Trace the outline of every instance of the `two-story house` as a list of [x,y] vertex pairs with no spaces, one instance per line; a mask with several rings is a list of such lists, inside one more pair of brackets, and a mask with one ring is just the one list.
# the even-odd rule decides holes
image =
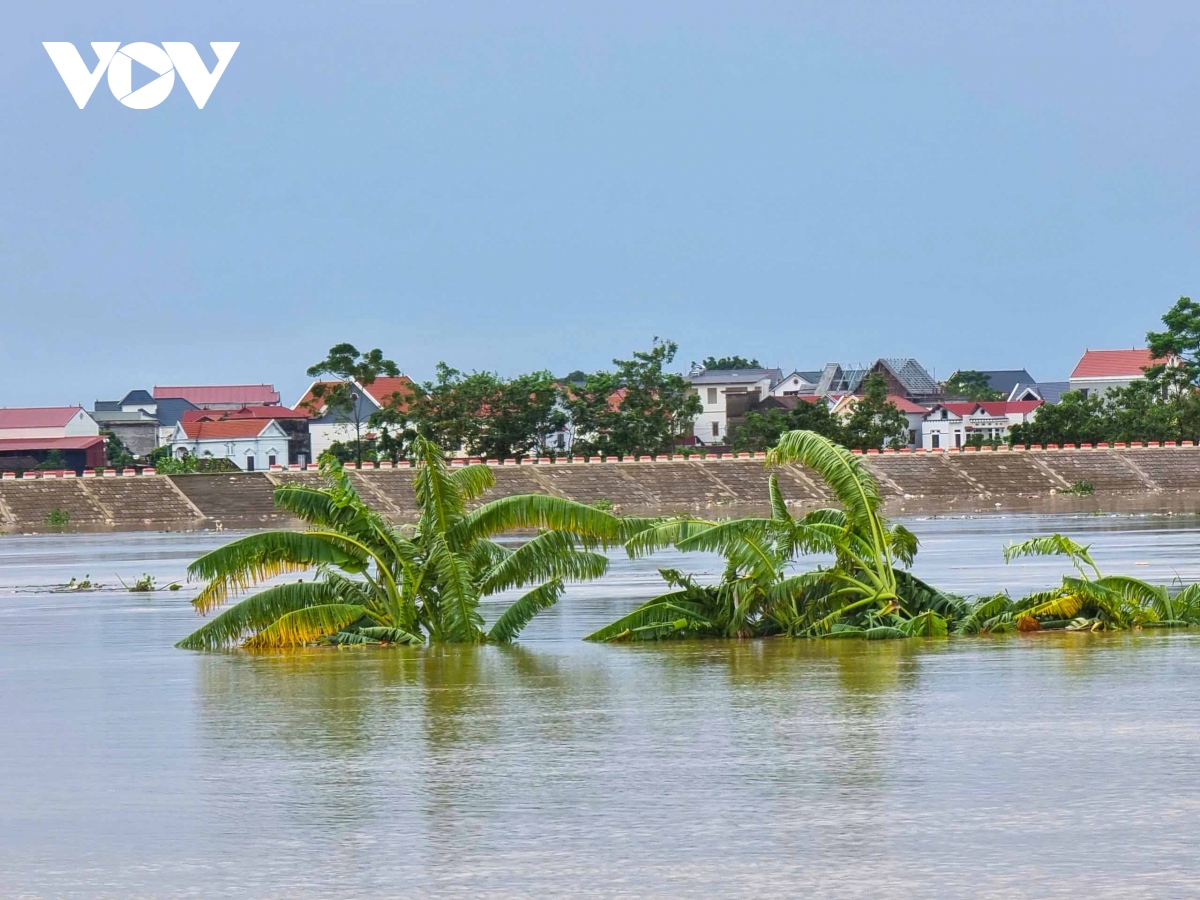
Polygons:
[[784,377],[779,368],[756,368],[739,370],[695,370],[688,378],[701,403],[702,411],[695,419],[693,427],[696,440],[701,444],[716,445],[727,443],[731,419],[735,421],[741,418],[760,401],[771,395],[772,390]]

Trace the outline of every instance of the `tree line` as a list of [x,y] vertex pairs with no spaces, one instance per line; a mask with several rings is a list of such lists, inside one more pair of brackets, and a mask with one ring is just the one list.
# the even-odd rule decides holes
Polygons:
[[308,407],[314,413],[326,411],[355,428],[355,439],[337,443],[330,449],[342,462],[409,458],[415,441],[421,437],[446,451],[493,459],[565,453],[593,455],[628,455],[670,453],[702,408],[686,377],[668,370],[678,350],[676,342],[655,338],[649,350],[633,352],[628,359],[613,359],[613,368],[587,373],[578,370],[561,379],[546,369],[507,378],[493,371],[464,372],[441,362],[434,378],[379,399],[384,405],[367,419],[364,433],[357,385],[367,389],[380,378],[399,375],[399,368],[378,349],[362,352],[347,342],[333,347],[326,358],[308,369],[310,377],[330,379],[314,385]]

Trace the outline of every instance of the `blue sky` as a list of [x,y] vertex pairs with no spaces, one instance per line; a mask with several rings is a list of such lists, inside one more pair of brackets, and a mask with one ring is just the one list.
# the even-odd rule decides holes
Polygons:
[[[415,378],[429,378],[437,361],[502,371],[596,369],[661,335],[679,341],[681,367],[708,354],[743,353],[783,367],[915,355],[944,379],[955,367],[1026,368],[1041,379],[1064,378],[1084,348],[1135,346],[1173,300],[1198,283],[1200,7],[1194,4],[613,2],[597,3],[209,2],[7,4],[0,39],[0,405],[86,403],[157,383],[274,382],[292,403],[306,382],[303,371],[337,341],[381,347]],[[212,66],[208,40],[242,42],[205,109],[197,110],[180,83],[162,106],[138,112],[119,105],[103,80],[84,111],[76,107],[40,43],[44,41],[192,41]]]

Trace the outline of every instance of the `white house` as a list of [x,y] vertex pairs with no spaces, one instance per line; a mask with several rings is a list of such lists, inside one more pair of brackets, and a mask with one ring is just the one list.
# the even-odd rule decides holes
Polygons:
[[801,371],[797,370],[782,378],[771,387],[770,396],[795,396],[815,394],[822,373],[818,371]]
[[264,470],[275,464],[285,465],[288,461],[288,435],[274,419],[243,418],[212,421],[182,421],[177,424],[171,441],[172,453],[177,457],[188,455],[200,458],[226,458],[245,471]]
[[1006,439],[1012,425],[1023,424],[1032,418],[1041,401],[1002,401],[970,402],[936,403],[921,420],[921,447],[927,450],[959,448],[966,445],[971,437],[978,435],[985,440]]
[[702,410],[694,422],[694,435],[700,444],[724,444],[728,438],[730,414],[736,418],[744,415],[747,408],[771,395],[772,389],[783,377],[780,369],[757,368],[741,370],[698,370],[688,377],[702,404]]
[[1169,365],[1178,364],[1178,360],[1154,360],[1148,349],[1131,349],[1127,350],[1086,350],[1070,376],[1070,390],[1082,392],[1086,396],[1099,396],[1114,388],[1124,388],[1144,377],[1144,369],[1160,363]]
[[365,387],[355,382],[350,382],[354,406],[353,412],[331,410],[312,394],[318,383],[331,388],[340,382],[314,382],[292,409],[308,411],[310,415],[308,431],[310,439],[312,458],[316,459],[335,442],[353,442],[358,436],[365,441],[374,436],[375,430],[368,425],[373,414],[387,407],[406,413],[410,399],[415,394],[415,385],[407,376],[377,378],[371,385]]

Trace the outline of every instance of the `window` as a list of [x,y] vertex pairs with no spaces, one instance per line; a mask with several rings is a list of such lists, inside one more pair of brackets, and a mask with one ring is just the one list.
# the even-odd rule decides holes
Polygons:
[[268,463],[269,467],[276,465],[276,455],[272,454],[268,456]]
[[917,441],[917,434],[915,430],[911,429],[908,432],[908,441],[909,445],[915,445]]
[[940,434],[935,432],[931,436],[931,445],[932,449],[940,449]]
[[719,437],[719,422],[711,422],[711,429],[712,437]]
[[557,436],[557,445],[558,449],[565,449],[565,433],[559,432]]
[[955,445],[956,448],[961,448],[962,444],[962,431],[954,431]]
[[708,405],[716,405],[717,401],[717,388],[707,388],[707,401]]

